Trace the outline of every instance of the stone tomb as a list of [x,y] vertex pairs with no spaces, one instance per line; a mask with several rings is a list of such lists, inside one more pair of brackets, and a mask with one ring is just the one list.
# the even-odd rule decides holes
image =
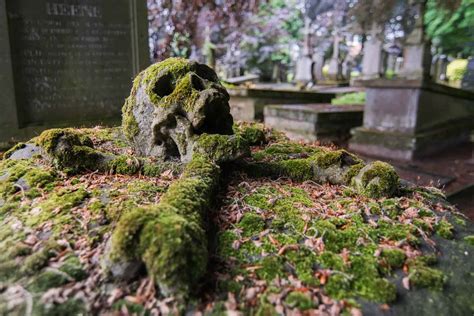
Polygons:
[[0,108],[0,147],[7,147],[9,143],[30,137],[47,127],[88,125],[119,121],[121,108],[129,90],[133,76],[150,62],[147,41],[147,21],[146,0],[59,0],[55,1],[47,0],[0,0],[0,85],[1,89]]
[[319,140],[340,143],[345,141],[349,138],[351,128],[362,125],[363,115],[363,105],[346,105],[338,106],[327,104],[307,104],[305,105],[273,105],[265,107],[265,124],[270,127],[283,131],[290,139],[297,140],[314,141]]
[[353,130],[353,137],[350,142],[350,149],[370,156],[389,158],[399,160],[411,160],[438,152],[461,143],[469,141],[469,136],[474,127],[474,93],[466,91],[419,80],[403,80],[373,80],[362,83],[366,86],[367,98],[364,114],[364,121],[363,126]]
[[233,89],[229,89],[231,112],[235,120],[246,121],[259,121],[263,120],[264,108],[265,105],[274,104],[298,104],[321,103],[328,103],[335,97],[335,93],[327,93],[312,91],[302,91],[286,89],[282,89],[244,88],[235,88]]

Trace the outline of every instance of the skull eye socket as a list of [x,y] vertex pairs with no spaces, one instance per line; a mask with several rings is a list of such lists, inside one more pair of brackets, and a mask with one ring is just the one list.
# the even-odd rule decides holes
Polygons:
[[171,94],[174,90],[175,89],[172,76],[168,73],[160,77],[156,82],[153,91],[155,94],[161,98]]
[[218,78],[213,69],[203,64],[199,64],[197,65],[196,66],[196,71],[195,71],[198,76],[206,80],[214,82],[218,82]]
[[199,91],[202,91],[206,89],[205,85],[201,78],[198,76],[194,74],[192,74],[191,77],[191,84],[193,88]]

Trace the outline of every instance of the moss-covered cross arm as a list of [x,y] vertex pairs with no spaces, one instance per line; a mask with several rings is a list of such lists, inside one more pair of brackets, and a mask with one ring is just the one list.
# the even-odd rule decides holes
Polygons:
[[[357,193],[371,197],[392,197],[399,189],[399,179],[393,168],[386,163],[376,162],[367,165],[359,158],[343,150],[335,151],[318,147],[307,147],[289,142],[281,142],[268,146],[265,150],[255,154],[251,163],[242,159],[250,157],[250,145],[254,142],[265,142],[264,129],[253,126],[236,127],[237,135],[204,134],[197,138],[192,160],[183,167],[183,172],[178,180],[171,185],[158,204],[145,208],[139,208],[128,213],[121,217],[112,236],[108,261],[122,264],[143,262],[163,294],[186,297],[191,289],[195,287],[205,273],[208,260],[208,247],[206,231],[208,212],[211,208],[223,165],[233,162],[235,168],[240,168],[253,177],[269,176],[274,177],[286,177],[296,181],[311,180],[321,184],[327,183],[348,185]],[[165,170],[170,167],[170,163],[155,163],[155,168],[147,167],[147,161],[123,155],[115,155],[101,152],[93,148],[92,141],[85,135],[71,129],[52,129],[44,132],[35,140],[56,167],[66,172],[79,172],[87,170],[130,174],[143,172],[150,169]]]

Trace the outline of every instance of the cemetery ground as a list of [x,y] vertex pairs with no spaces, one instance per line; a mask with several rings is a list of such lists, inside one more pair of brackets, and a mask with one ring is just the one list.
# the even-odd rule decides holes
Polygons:
[[429,186],[423,187],[401,179],[392,165],[381,161],[366,161],[343,149],[291,141],[281,133],[257,123],[234,123],[230,113],[229,96],[212,69],[205,65],[183,59],[173,58],[151,66],[137,76],[124,106],[122,126],[113,128],[62,128],[46,130],[26,143],[20,143],[4,153],[0,165],[0,308],[2,314],[29,315],[128,314],[235,314],[258,315],[290,314],[343,315],[426,315],[441,314],[470,315],[474,310],[472,298],[474,227],[469,219],[448,202],[442,191]]
[[[119,128],[110,129],[100,128],[75,130],[80,137],[90,137],[95,149],[129,158],[104,172],[59,171],[43,156],[31,154],[30,147],[37,139],[6,154],[2,163],[1,210],[1,284],[0,307],[4,313],[35,314],[121,313],[126,314],[196,312],[218,314],[225,311],[239,311],[246,314],[303,313],[316,310],[324,314],[348,313],[353,315],[377,313],[399,314],[405,312],[427,314],[433,312],[458,310],[460,315],[472,312],[469,290],[472,278],[472,260],[468,260],[474,231],[466,218],[445,201],[441,192],[433,188],[399,187],[393,197],[377,196],[370,198],[360,194],[349,185],[331,184],[331,169],[343,167],[344,152],[328,148],[289,142],[282,135],[257,125],[234,126],[237,134],[247,137],[253,143],[251,156],[236,165],[226,167],[208,220],[209,260],[201,282],[191,289],[186,305],[179,297],[162,295],[153,278],[141,264],[111,266],[105,257],[114,228],[123,214],[156,205],[183,170],[182,164],[155,165],[134,156]],[[328,182],[314,178],[304,169],[294,168],[313,157],[318,161],[323,175],[327,169]],[[283,174],[271,176],[270,166],[285,166]],[[104,269],[112,269],[119,279],[103,273]]]

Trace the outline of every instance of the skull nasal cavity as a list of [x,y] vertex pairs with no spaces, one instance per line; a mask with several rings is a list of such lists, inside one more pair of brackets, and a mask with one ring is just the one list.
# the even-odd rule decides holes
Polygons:
[[204,83],[202,79],[198,76],[194,74],[192,74],[191,77],[191,83],[193,88],[199,91],[203,91],[206,88]]
[[153,91],[156,95],[160,97],[164,97],[170,94],[174,91],[174,87],[171,74],[167,74],[165,75],[160,77],[155,84]]

